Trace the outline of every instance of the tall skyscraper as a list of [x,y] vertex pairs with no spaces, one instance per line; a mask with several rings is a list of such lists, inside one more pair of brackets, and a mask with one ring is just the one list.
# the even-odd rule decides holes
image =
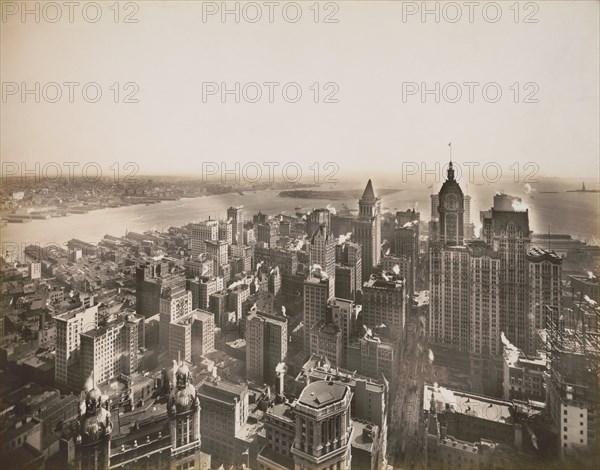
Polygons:
[[186,288],[192,292],[192,309],[207,309],[209,306],[209,298],[211,294],[220,291],[224,288],[224,281],[222,277],[198,277],[198,278],[186,280]]
[[192,293],[182,288],[176,287],[165,291],[161,297],[160,302],[159,333],[159,344],[169,351],[169,327],[170,323],[175,321],[184,316],[192,313]]
[[247,457],[241,454],[248,449],[247,444],[241,435],[242,429],[246,424],[250,411],[248,386],[244,384],[237,384],[221,380],[219,381],[205,381],[199,389],[200,407],[201,449],[211,455],[213,460],[224,463],[228,469],[231,463],[240,466],[242,462],[247,462]]
[[470,324],[470,299],[469,292],[470,264],[469,253],[465,247],[457,247],[444,248],[440,243],[434,243],[430,250],[430,309],[429,334],[432,342],[445,345],[459,351],[469,352],[470,336],[469,332]]
[[491,383],[496,383],[499,378],[499,367],[492,366],[494,361],[498,362],[502,351],[500,323],[500,261],[498,253],[482,241],[476,241],[468,243],[469,265],[468,283],[470,287],[469,310],[469,349],[471,356],[471,369],[472,373],[482,377]]
[[215,334],[215,319],[213,313],[200,309],[193,312],[194,320],[192,328],[192,356],[203,356],[215,350],[214,344]]
[[85,381],[92,376],[97,384],[103,384],[113,379],[118,378],[121,374],[129,376],[138,371],[138,349],[144,345],[139,343],[140,330],[144,328],[143,318],[131,313],[123,319],[111,322],[101,327],[90,330],[81,334],[81,338],[82,376]]
[[599,385],[600,344],[598,331],[582,325],[582,328],[568,328],[562,314],[557,309],[547,308],[548,315],[546,321],[548,363],[549,367],[546,380],[546,409],[557,437],[558,451],[564,463],[564,468],[593,468],[593,460],[597,457],[600,446],[600,431],[599,406],[600,402]]
[[169,357],[173,358],[177,357],[184,361],[190,362],[215,350],[215,316],[210,312],[203,310],[194,310],[193,312],[183,316],[174,321],[169,324]]
[[555,309],[560,316],[562,300],[562,287],[561,283],[562,271],[562,258],[552,251],[534,247],[529,250],[527,257],[528,262],[529,304],[529,335],[526,353],[532,355],[536,353],[536,345],[537,331],[546,328],[546,318],[548,307]]
[[219,222],[216,220],[211,220],[209,217],[209,220],[200,222],[196,224],[192,224],[191,235],[191,253],[192,259],[196,259],[201,254],[206,252],[205,243],[206,240],[215,241],[219,239]]
[[[529,251],[530,237],[528,212],[514,210],[515,197],[503,194],[494,196],[494,208],[481,213],[482,227],[480,239],[464,242],[454,237],[460,230],[444,228],[443,214],[445,201],[440,191],[440,240],[430,242],[430,310],[429,333],[432,342],[445,345],[454,350],[469,354],[471,373],[493,387],[499,384],[502,347],[500,339],[501,333],[518,348],[529,354],[536,353],[536,331],[544,327],[544,310],[547,306],[560,307],[560,258],[554,254],[536,249]],[[456,206],[451,216],[460,222],[460,210]],[[448,194],[460,195],[460,187]]]
[[229,207],[227,211],[227,216],[231,223],[233,227],[233,243],[239,245],[244,244],[244,210],[242,205],[237,207]]
[[464,210],[463,217],[464,225],[470,225],[471,223],[471,196],[469,195],[465,195],[464,198]]
[[306,386],[302,392],[295,407],[296,421],[296,433],[292,450],[296,468],[346,469],[350,468],[351,454],[351,446],[353,430],[350,418],[350,406],[353,393],[347,385],[331,381],[316,381]]
[[[520,349],[528,351],[531,324],[529,318],[530,314],[529,293],[529,273],[527,256],[530,245],[530,235],[528,211],[502,210],[498,210],[494,207],[489,211],[482,213],[482,228],[481,235],[484,241],[499,253],[500,261],[500,328],[511,342]],[[508,209],[508,197],[502,199],[502,206]],[[498,205],[496,198],[494,198],[494,206]]]
[[219,221],[218,234],[218,240],[224,242],[229,245],[233,243],[233,226],[231,220],[225,220]]
[[331,212],[326,208],[321,208],[314,210],[307,215],[306,226],[306,232],[309,237],[313,236],[318,229],[324,224],[328,233],[332,231],[331,218]]
[[335,283],[335,274],[336,246],[337,238],[333,236],[326,224],[321,224],[312,235],[310,239],[309,252],[310,266],[319,265],[329,278],[332,278],[332,282]]
[[57,386],[64,388],[70,387],[78,389],[84,384],[80,374],[80,365],[77,364],[80,356],[80,349],[81,341],[80,334],[97,328],[98,324],[98,304],[87,307],[81,307],[56,316],[55,318],[56,326],[56,349],[55,372],[55,382]]
[[447,178],[439,192],[439,203],[438,207],[439,221],[439,239],[443,244],[452,245],[462,245],[464,238],[464,198],[462,190],[455,178],[452,162],[450,162],[447,172]]
[[279,222],[274,220],[270,220],[262,224],[257,225],[257,239],[258,243],[263,243],[270,248],[275,248],[279,239]]
[[265,314],[261,312],[255,312],[246,318],[246,378],[260,385],[264,384],[275,385],[277,379],[275,370],[278,364],[285,361],[287,357],[288,334],[286,318]]
[[366,333],[359,339],[360,349],[359,373],[372,378],[380,380],[384,377],[392,383],[396,383],[398,379],[395,374],[397,357],[397,347],[394,343],[383,341],[376,335]]
[[356,243],[346,241],[336,246],[336,264],[335,293],[336,297],[352,300],[355,300],[357,292],[362,289],[362,250],[360,245]]
[[406,306],[405,297],[407,292],[404,280],[392,272],[383,272],[385,273],[372,274],[369,279],[363,286],[363,307],[362,312],[364,321],[366,326],[372,329],[376,329],[383,336],[389,338],[394,341],[401,341],[403,336],[406,317]]
[[373,268],[379,264],[381,249],[381,226],[382,222],[381,205],[381,200],[376,197],[371,180],[369,180],[366,186],[362,196],[359,200],[359,213],[354,222],[353,232],[354,238],[362,247],[362,279],[368,279]]
[[413,210],[406,210],[408,211],[397,212],[396,215],[397,226],[394,233],[393,253],[400,258],[404,257],[410,260],[410,269],[406,278],[409,296],[414,293],[417,272],[419,264],[419,233],[420,213]]
[[362,305],[357,305],[350,300],[342,299],[337,297],[329,302],[327,316],[326,320],[338,326],[342,333],[342,341],[344,352],[353,337],[357,328],[357,323],[358,316],[362,309]]
[[146,318],[156,315],[160,309],[160,298],[163,291],[170,288],[177,287],[185,287],[186,284],[185,277],[182,273],[174,272],[169,272],[167,265],[160,262],[154,263],[146,263],[136,268],[136,313]]
[[208,259],[212,260],[213,264],[213,272],[216,275],[223,275],[223,267],[228,264],[228,246],[227,242],[220,240],[215,241],[209,240],[205,240],[205,248],[207,255]]
[[319,322],[325,322],[328,303],[334,298],[333,283],[322,270],[318,269],[311,273],[304,283],[304,349],[306,353],[310,353],[310,332],[312,327]]

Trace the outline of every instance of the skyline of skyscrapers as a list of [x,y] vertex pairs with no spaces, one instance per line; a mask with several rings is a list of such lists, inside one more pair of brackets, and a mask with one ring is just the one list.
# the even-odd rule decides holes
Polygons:
[[[53,308],[73,307],[39,323],[32,336],[40,347],[55,344],[55,384],[63,391],[78,391],[90,382],[104,393],[123,389],[116,405],[122,414],[156,412],[156,421],[140,421],[147,444],[158,450],[147,453],[153,465],[162,465],[161,448],[177,465],[251,465],[258,461],[264,469],[314,465],[362,465],[373,470],[395,455],[386,451],[387,440],[406,442],[417,456],[421,451],[397,429],[408,419],[416,437],[432,444],[422,457],[435,459],[434,449],[446,448],[447,436],[428,427],[423,436],[416,423],[427,416],[432,427],[450,411],[438,407],[440,385],[428,385],[436,373],[449,386],[465,379],[471,402],[491,404],[520,419],[523,405],[537,411],[546,405],[552,421],[538,425],[557,438],[555,450],[567,461],[595,448],[594,385],[578,354],[557,343],[557,330],[566,338],[599,327],[593,316],[593,278],[574,279],[567,286],[580,289],[565,296],[563,256],[535,244],[529,225],[529,213],[516,196],[496,194],[491,210],[481,212],[481,231],[476,239],[468,229],[470,204],[449,166],[448,177],[436,198],[431,198],[437,214],[429,228],[415,209],[384,211],[370,179],[363,192],[355,215],[345,207],[339,216],[331,206],[289,216],[261,213],[245,222],[242,207],[230,207],[227,220],[208,220],[157,236],[131,235],[137,248],[123,258],[121,277],[97,299],[85,293],[66,299],[63,291],[49,290],[46,296]],[[139,462],[140,435],[132,432],[107,438],[93,450],[102,468],[122,468],[128,460]],[[392,431],[358,394],[364,385],[365,394],[384,389],[384,401],[391,400]],[[461,437],[475,449],[478,442],[508,443],[499,427],[491,423],[489,429]],[[422,390],[434,395],[433,403],[409,418],[400,414],[402,400],[412,400]],[[103,256],[100,249],[88,249],[65,262],[77,267]],[[523,459],[521,440],[529,442],[526,455],[537,453],[531,437],[523,437],[514,425],[517,438],[511,459]],[[552,354],[544,349],[550,311],[555,330]],[[72,440],[76,450],[73,462],[86,463],[84,447]],[[236,241],[255,229],[259,239],[248,245]],[[345,218],[352,218],[351,231],[334,235],[333,228],[346,226]],[[500,398],[535,400],[528,405],[499,402]],[[592,353],[596,347],[589,338],[584,347]],[[578,375],[569,378],[571,360]],[[551,363],[551,358],[564,358],[564,363]],[[581,399],[588,410],[580,416]],[[265,440],[257,438],[264,426]]]

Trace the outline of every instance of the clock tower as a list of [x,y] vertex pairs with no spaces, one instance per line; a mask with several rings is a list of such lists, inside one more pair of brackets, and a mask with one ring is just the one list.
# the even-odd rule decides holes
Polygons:
[[455,178],[454,170],[451,160],[447,172],[447,179],[443,184],[438,196],[439,204],[438,208],[439,220],[439,240],[444,245],[462,245],[464,240],[464,195],[458,183]]

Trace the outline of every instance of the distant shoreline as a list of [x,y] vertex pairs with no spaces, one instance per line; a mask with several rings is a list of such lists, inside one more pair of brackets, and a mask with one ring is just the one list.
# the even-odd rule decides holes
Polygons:
[[[359,199],[362,194],[362,190],[349,190],[327,191],[305,190],[290,190],[279,192],[278,197],[282,197],[304,199],[323,199],[336,200]],[[402,191],[401,189],[383,189],[378,191],[378,196],[383,196]]]

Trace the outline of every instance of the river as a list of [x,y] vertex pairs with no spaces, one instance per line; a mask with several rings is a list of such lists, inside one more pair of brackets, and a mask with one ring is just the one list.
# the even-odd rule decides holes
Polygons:
[[[141,232],[152,229],[165,230],[171,226],[178,226],[212,217],[226,218],[226,209],[231,206],[244,205],[246,220],[259,211],[271,214],[284,212],[293,215],[295,206],[302,206],[304,211],[314,208],[325,207],[329,204],[340,209],[343,201],[351,208],[357,208],[357,200],[335,201],[319,199],[310,200],[278,197],[279,190],[265,190],[256,192],[235,193],[164,202],[147,206],[139,205],[103,209],[64,217],[33,221],[29,223],[11,223],[1,228],[2,252],[14,249],[16,243],[23,247],[29,244],[39,244],[43,246],[49,243],[63,245],[72,237],[93,243],[100,241],[106,233],[120,237],[128,231]],[[600,204],[600,193],[565,193],[565,185],[561,185],[558,193],[536,193],[532,196],[518,193],[519,188],[505,188],[506,192],[521,196],[529,208],[531,229],[537,232],[567,233],[592,243],[594,235],[598,239]],[[421,188],[407,189],[382,197],[382,206],[390,210],[414,207],[420,210],[422,219],[428,220],[430,215],[430,190]],[[479,211],[490,207],[497,188],[490,185],[472,186],[468,190],[472,197],[471,218],[474,224],[479,225]]]

